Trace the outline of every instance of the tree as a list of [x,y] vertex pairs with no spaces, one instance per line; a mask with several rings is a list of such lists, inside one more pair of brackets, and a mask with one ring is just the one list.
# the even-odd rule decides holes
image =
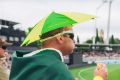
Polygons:
[[[103,37],[101,36],[99,36],[98,31],[98,29],[96,29],[96,33],[95,40],[95,44],[100,43],[104,43]],[[92,44],[93,42],[93,37],[89,39],[84,42],[87,43]]]
[[93,44],[91,43],[93,42],[92,39],[89,39],[84,42],[85,43]]
[[99,36],[98,31],[98,29],[96,29],[96,35],[95,40],[95,44],[100,43],[104,43],[104,41],[102,36]]
[[96,29],[96,35],[95,40],[95,44],[101,41],[100,40],[98,33],[98,29]]
[[109,40],[110,42],[108,43],[113,44],[120,44],[120,39],[118,38],[114,38],[114,36],[113,34]]
[[78,34],[77,37],[77,42],[79,45],[80,42]]
[[116,38],[115,39],[115,44],[120,44],[120,39]]
[[111,41],[108,43],[112,44],[115,44],[116,43],[113,35],[112,35],[109,41]]

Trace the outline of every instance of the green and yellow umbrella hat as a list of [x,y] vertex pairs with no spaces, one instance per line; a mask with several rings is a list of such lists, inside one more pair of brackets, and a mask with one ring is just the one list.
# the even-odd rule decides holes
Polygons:
[[90,15],[77,12],[63,12],[59,13],[55,12],[50,13],[47,17],[45,17],[36,24],[31,31],[27,36],[21,45],[21,46],[26,45],[27,45],[34,42],[38,40],[42,40],[40,39],[40,35],[41,35],[48,32],[62,27],[67,26],[73,25],[74,26],[75,24],[84,22],[95,18],[95,16]]

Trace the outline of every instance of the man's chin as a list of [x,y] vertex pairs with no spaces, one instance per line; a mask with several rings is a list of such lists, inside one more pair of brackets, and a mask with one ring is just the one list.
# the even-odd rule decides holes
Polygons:
[[73,54],[74,51],[73,50],[69,53],[72,54]]

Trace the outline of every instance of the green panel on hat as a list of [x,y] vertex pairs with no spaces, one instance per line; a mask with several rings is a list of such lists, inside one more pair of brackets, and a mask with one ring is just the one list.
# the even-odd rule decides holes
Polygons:
[[47,18],[43,26],[42,33],[43,34],[50,31],[60,28],[64,26],[67,26],[77,23],[77,22],[73,20],[68,17],[61,14],[60,14],[53,12],[47,17]]

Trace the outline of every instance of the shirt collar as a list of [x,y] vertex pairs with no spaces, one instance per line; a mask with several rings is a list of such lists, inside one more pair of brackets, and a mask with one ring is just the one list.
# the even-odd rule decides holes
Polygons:
[[27,57],[32,56],[42,51],[47,50],[53,50],[59,53],[59,54],[61,58],[62,62],[64,62],[63,55],[62,57],[62,52],[60,50],[53,48],[46,48],[38,50],[37,50],[27,54],[23,55],[23,57]]

